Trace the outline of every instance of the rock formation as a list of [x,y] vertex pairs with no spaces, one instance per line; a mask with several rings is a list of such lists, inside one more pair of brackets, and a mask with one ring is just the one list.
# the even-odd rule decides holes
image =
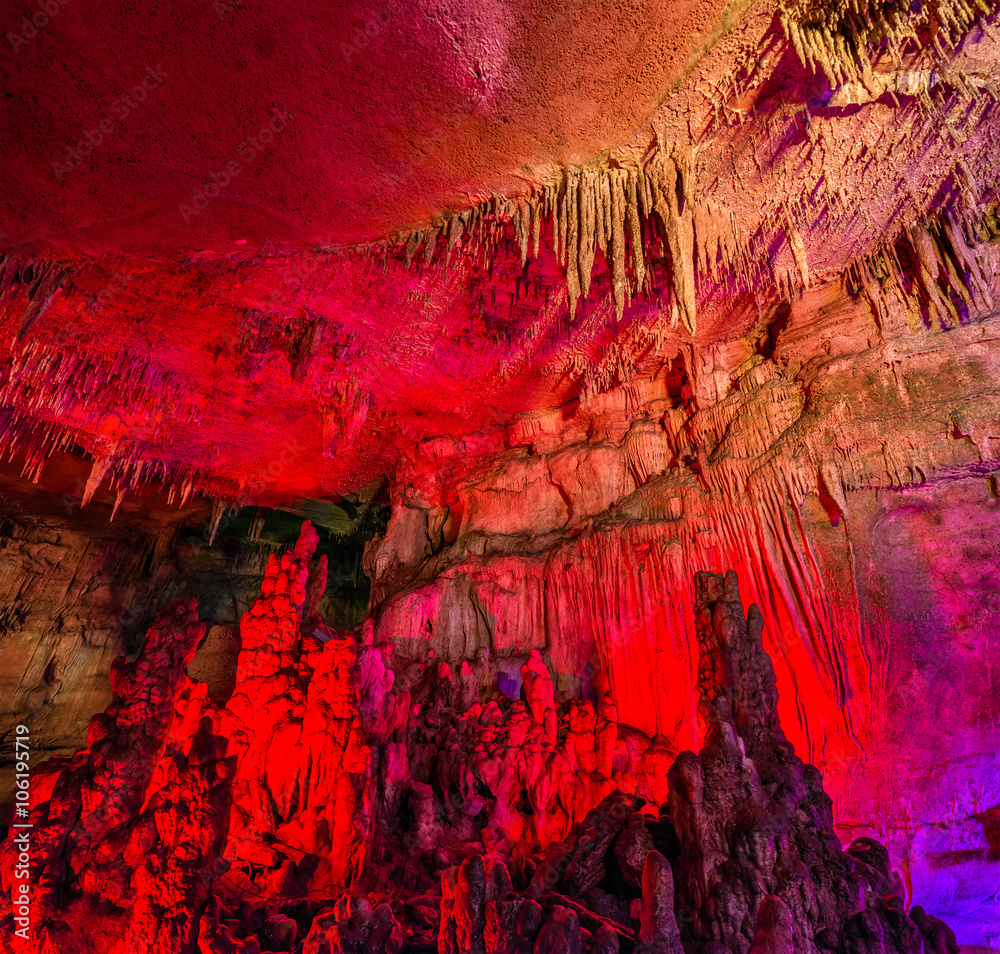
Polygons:
[[[175,952],[193,951],[199,922],[214,881],[224,868],[219,858],[229,827],[234,760],[225,756],[226,740],[218,735],[204,683],[193,683],[184,673],[204,632],[191,601],[172,604],[148,631],[142,653],[132,664],[119,657],[112,668],[113,701],[105,713],[90,721],[87,747],[69,760],[52,759],[32,773],[30,886],[32,931],[18,937],[8,906],[2,930],[7,948],[45,952],[137,950]],[[3,846],[4,890],[11,891],[18,847],[13,830]]]
[[[1000,607],[1000,25],[994,0],[643,0],[420,0],[82,4],[45,0],[0,8],[4,80],[0,206],[0,688],[0,823],[11,822],[32,764],[37,944],[48,950],[304,950],[715,951],[948,950],[947,920],[963,944],[988,948],[1000,939],[1000,673],[996,624]],[[14,841],[6,842],[0,902],[12,902]]]
[[[68,760],[52,759],[32,772],[33,948],[41,952],[168,954],[286,951],[337,954],[437,949],[440,954],[523,952],[562,954],[732,952],[957,952],[953,933],[917,906],[907,917],[900,883],[881,844],[862,837],[842,851],[820,773],[799,759],[781,729],[774,672],[761,640],[765,621],[755,605],[744,619],[736,575],[697,574],[694,607],[702,717],[710,730],[699,754],[687,750],[651,769],[651,745],[578,700],[557,697],[547,666],[536,650],[523,659],[519,698],[495,687],[502,668],[482,657],[454,674],[438,665],[395,660],[389,647],[374,645],[372,624],[319,641],[311,631],[310,603],[326,570],[324,557],[312,564],[317,534],[307,522],[293,551],[270,559],[259,598],[242,619],[236,691],[222,707],[184,673],[204,632],[192,601],[174,603],[158,617],[134,663],[117,660],[112,671],[113,702],[90,723],[86,748]],[[6,872],[13,872],[19,848],[13,829],[0,851]],[[0,927],[11,950],[19,944],[9,903]]]

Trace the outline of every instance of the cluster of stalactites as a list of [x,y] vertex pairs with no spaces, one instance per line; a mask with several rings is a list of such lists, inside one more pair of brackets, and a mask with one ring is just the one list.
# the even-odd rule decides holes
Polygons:
[[696,329],[695,258],[690,145],[677,145],[660,149],[640,168],[593,166],[565,169],[560,179],[533,192],[530,196],[511,199],[496,199],[448,217],[444,222],[409,234],[403,244],[408,265],[422,248],[424,262],[429,264],[440,250],[449,255],[464,237],[474,254],[480,248],[488,267],[492,251],[508,223],[513,228],[524,266],[530,250],[538,258],[543,228],[548,232],[556,259],[565,271],[565,281],[571,320],[580,299],[588,297],[598,250],[603,254],[611,280],[610,296],[619,319],[633,296],[641,292],[649,274],[644,252],[651,233],[665,245],[676,315],[692,335]]
[[[149,485],[166,487],[170,502],[185,506],[197,493],[214,493],[213,527],[217,526],[228,506],[238,506],[245,496],[246,486],[221,486],[196,466],[186,466],[151,458],[145,442],[128,439],[129,432],[137,426],[157,421],[164,404],[179,409],[180,423],[199,423],[201,410],[182,399],[176,376],[142,354],[121,348],[109,356],[54,348],[44,338],[27,337],[71,283],[74,269],[62,263],[0,253],[0,311],[23,304],[18,333],[0,378],[0,454],[12,461],[21,454],[23,475],[36,482],[47,459],[60,452],[71,452],[75,444],[85,448],[93,458],[93,468],[85,485],[63,499],[71,510],[90,501],[101,484],[107,480],[116,494],[113,516],[129,492],[136,492]],[[73,427],[54,423],[68,420],[79,422]]]
[[852,81],[867,82],[873,79],[869,51],[883,42],[894,62],[901,62],[904,44],[917,38],[917,30],[926,24],[932,29],[932,40],[938,49],[942,43],[953,43],[981,16],[989,15],[992,11],[988,0],[935,0],[922,4],[884,0],[854,0],[831,3],[820,0],[784,0],[779,14],[784,31],[804,66],[813,71],[822,70],[832,87]]
[[16,294],[19,285],[28,285],[28,304],[23,314],[16,337],[17,342],[22,340],[35,324],[51,307],[67,280],[72,274],[72,269],[57,262],[36,262],[30,259],[23,259],[0,252],[0,309]]
[[980,260],[975,246],[996,240],[1000,235],[1000,203],[992,203],[976,215],[964,217],[942,215],[935,222],[913,224],[892,242],[854,261],[846,271],[849,286],[866,296],[874,316],[882,323],[887,315],[887,300],[894,295],[902,301],[912,331],[921,325],[921,306],[925,307],[932,327],[943,330],[963,324],[962,309],[971,310],[976,299],[987,303],[992,300],[991,279],[988,269]]
[[[693,336],[696,329],[696,304],[699,280],[724,281],[727,267],[766,283],[767,273],[739,240],[739,230],[728,209],[708,196],[700,196],[696,208],[690,146],[674,146],[659,151],[641,168],[591,167],[565,170],[559,180],[524,198],[496,199],[452,216],[445,223],[408,234],[404,247],[408,265],[422,248],[424,264],[446,257],[462,242],[465,252],[488,267],[510,228],[519,247],[522,267],[531,252],[537,259],[544,231],[563,270],[570,317],[574,317],[578,303],[589,295],[599,249],[610,273],[610,296],[619,319],[634,296],[653,291],[652,264],[663,261],[670,284],[671,327],[681,322]],[[1000,215],[995,204],[980,207],[972,195],[966,195],[968,214],[943,214],[928,222],[917,221],[890,236],[873,251],[859,256],[844,270],[850,283],[867,294],[877,315],[884,310],[878,285],[893,275],[897,286],[917,288],[917,311],[924,305],[938,327],[959,325],[961,304],[969,307],[974,296],[989,297],[989,280],[976,260],[975,246],[1000,234]],[[803,235],[789,220],[784,231],[795,267],[788,274],[770,269],[777,296],[791,299],[796,287],[809,288],[812,279]],[[662,259],[657,255],[656,243],[662,244]]]

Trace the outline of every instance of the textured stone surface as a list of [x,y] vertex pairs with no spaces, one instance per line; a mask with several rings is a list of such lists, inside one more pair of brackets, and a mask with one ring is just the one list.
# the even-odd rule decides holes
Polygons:
[[[839,2],[577,4],[429,2],[316,9],[231,1],[142,12],[109,0],[83,12],[71,4],[4,10],[6,182],[0,218],[0,492],[0,684],[12,698],[0,734],[27,719],[41,755],[77,750],[88,718],[111,705],[50,795],[54,832],[77,810],[98,841],[67,828],[71,861],[51,867],[78,910],[99,877],[117,904],[136,905],[137,942],[222,952],[292,945],[437,944],[443,876],[468,944],[628,951],[641,928],[649,851],[670,863],[682,943],[781,950],[840,949],[950,945],[918,908],[946,915],[964,942],[996,941],[1000,782],[997,691],[1000,227],[997,131],[1000,50],[995,5],[979,0],[855,7]],[[117,722],[123,699],[144,698],[115,656],[140,666],[139,635],[174,595],[198,597],[206,644],[176,689],[183,713],[150,712],[150,743]],[[264,567],[255,510],[251,545],[222,560],[207,545],[238,507],[275,507],[339,535],[377,511],[388,492],[392,519],[363,557],[315,561],[312,533]],[[230,787],[234,806],[223,831],[208,804],[203,837],[175,822],[180,798]],[[365,572],[373,584],[365,625],[357,604],[334,613],[324,582]],[[211,890],[169,859],[219,853],[229,868]],[[90,911],[85,944],[126,944],[119,917]],[[650,945],[674,944],[667,919],[646,912]],[[794,895],[801,864],[818,868],[816,898]],[[205,909],[199,937],[175,915],[178,903]],[[832,809],[792,750],[823,771]],[[224,785],[214,738],[237,762]],[[691,574],[736,568],[737,585]],[[648,894],[668,890],[656,864]],[[137,840],[114,868],[128,828]],[[194,524],[206,547],[181,541]],[[403,901],[380,885],[409,885]]]
[[[66,950],[185,953],[193,950],[200,920],[216,877],[226,868],[220,858],[229,826],[234,759],[225,757],[226,741],[218,735],[204,685],[192,683],[183,672],[204,632],[192,603],[177,602],[164,611],[148,634],[142,653],[132,664],[119,657],[112,668],[113,701],[105,713],[91,720],[87,748],[70,759],[45,762],[32,774],[31,849],[31,944],[16,938],[7,900],[0,927],[6,946],[55,954]],[[17,850],[13,831],[2,847],[4,891],[12,888]]]
[[[718,944],[739,954],[837,950],[917,954],[921,943],[957,951],[950,929],[919,907],[905,915],[902,883],[881,843],[860,837],[844,852],[834,833],[832,807],[817,770],[798,759],[779,725],[775,675],[761,640],[763,620],[755,605],[744,619],[736,574],[696,576],[694,610],[700,661],[700,712],[709,729],[705,747],[674,758],[659,812],[640,795],[590,790],[569,804],[589,809],[577,823],[564,805],[562,823],[498,828],[487,807],[491,789],[518,772],[509,753],[533,758],[536,775],[560,755],[555,691],[537,652],[522,665],[524,712],[546,736],[540,750],[511,746],[492,774],[483,774],[483,741],[471,735],[454,739],[468,787],[456,805],[448,777],[430,772],[442,762],[439,751],[413,741],[426,704],[450,734],[483,703],[463,712],[446,706],[434,681],[395,687],[396,672],[374,648],[370,624],[320,643],[303,631],[313,574],[326,572],[324,560],[311,560],[318,537],[307,522],[294,550],[270,561],[259,598],[242,619],[237,689],[223,708],[184,673],[204,632],[192,601],[174,604],[158,618],[135,662],[116,661],[112,674],[113,703],[91,722],[87,747],[71,759],[46,762],[33,771],[34,948],[47,954],[74,944],[80,954],[290,951],[398,954],[408,946],[448,954],[519,952],[578,954],[633,948],[646,954],[677,954]],[[510,811],[553,817],[581,775],[578,765],[557,775]],[[13,831],[0,850],[9,891],[17,850]],[[624,761],[616,780],[624,786],[643,781],[637,766]],[[9,902],[0,920],[8,944],[14,939]],[[408,811],[399,797],[409,785],[420,797]],[[321,899],[337,888],[349,890],[335,904]],[[491,694],[480,682],[465,702]],[[513,704],[490,702],[500,720]],[[579,743],[565,722],[567,748]],[[405,703],[386,706],[397,690]]]
[[[35,757],[69,756],[85,742],[89,720],[111,701],[110,665],[120,653],[133,659],[154,616],[176,598],[196,597],[207,632],[188,670],[193,679],[207,683],[211,700],[223,704],[233,692],[240,641],[238,618],[256,599],[268,558],[286,539],[294,540],[302,520],[272,512],[256,517],[264,526],[256,532],[247,511],[221,519],[213,539],[211,506],[201,498],[177,508],[154,490],[125,502],[114,512],[115,500],[98,498],[81,507],[89,464],[68,453],[47,463],[39,485],[15,476],[16,466],[0,466],[0,596],[3,606],[0,634],[0,684],[7,702],[0,716],[0,738],[10,738],[16,723],[31,729]],[[358,618],[352,569],[338,568],[318,605],[331,623],[352,625]],[[0,809],[5,817],[11,806],[10,750],[0,753]],[[340,545],[350,552],[350,541]]]
[[[758,602],[773,625],[762,636],[775,665],[782,725],[797,748],[824,770],[841,836],[872,835],[889,843],[910,899],[938,899],[971,925],[969,938],[985,939],[994,901],[976,885],[994,877],[988,811],[999,799],[995,708],[996,506],[990,475],[996,464],[992,317],[966,338],[963,331],[862,340],[860,312],[823,292],[795,303],[769,357],[736,352],[737,368],[717,375],[723,390],[709,403],[677,408],[670,377],[645,379],[568,407],[559,415],[539,414],[508,428],[471,461],[469,453],[409,464],[389,530],[367,556],[380,606],[377,631],[409,654],[428,644],[443,655],[545,648],[559,685],[594,701],[610,691],[619,721],[692,747],[700,741],[697,711],[699,668],[686,576],[689,566],[738,567],[745,600]],[[459,522],[451,540],[432,537],[440,512]],[[546,485],[562,509],[535,507]],[[960,346],[971,360],[945,358]],[[812,322],[826,308],[823,328]]]
[[[8,135],[17,166],[33,167],[7,194],[0,301],[5,442],[26,454],[29,470],[72,440],[96,462],[91,482],[129,491],[160,478],[182,497],[202,489],[221,499],[279,503],[354,491],[403,456],[469,452],[472,431],[545,410],[682,360],[698,403],[725,381],[726,366],[804,294],[835,295],[843,279],[872,317],[865,338],[896,327],[960,331],[996,301],[997,172],[988,144],[995,129],[998,50],[993,14],[958,0],[886,14],[906,55],[872,35],[857,56],[872,59],[860,82],[847,67],[846,38],[811,46],[812,13],[781,11],[775,3],[721,10],[707,1],[629,8],[595,2],[566,15],[536,17],[533,9],[451,10],[453,51],[435,56],[442,19],[430,10],[394,17],[342,76],[335,48],[362,22],[345,12],[311,31],[307,57],[323,59],[324,69],[255,100],[260,74],[277,75],[310,14],[265,8],[250,17],[187,10],[152,20],[123,9],[101,20],[129,51],[120,75],[127,87],[131,58],[164,59],[169,77],[60,184],[51,166],[116,98],[80,77],[60,83],[38,61],[88,36],[80,14],[69,7],[14,59],[14,101]],[[505,55],[527,57],[514,70],[495,68],[513,84],[512,99],[578,124],[575,146],[547,119],[528,156],[517,145],[519,111],[496,104],[506,122],[486,118],[451,86],[489,68],[480,45],[493,29],[515,41]],[[211,179],[281,103],[297,118],[222,188]],[[399,91],[397,67],[404,70],[409,133],[401,135],[396,102],[377,163],[378,104]],[[233,87],[207,78],[208,65],[233,78],[233,31],[242,38],[249,20],[258,38]],[[177,205],[207,183],[220,193],[186,224]],[[332,207],[319,182],[351,191],[363,221]],[[572,101],[535,85],[543,73],[559,85],[578,80]],[[141,184],[135,181],[128,158],[136,148],[143,154]],[[154,107],[165,114],[154,131],[137,114]],[[838,104],[852,85],[867,92],[865,102]],[[355,245],[402,229],[398,243]],[[825,75],[830,48],[846,66]],[[249,112],[230,108],[235,96],[254,100]],[[425,108],[438,117],[425,130],[417,117]],[[428,70],[450,79],[420,87]],[[644,95],[623,112],[611,103]],[[456,186],[453,161],[470,177]],[[195,131],[209,124],[211,147]]]
[[[104,24],[104,45],[95,43],[91,20],[68,4],[31,39],[20,42],[22,11],[7,10],[0,22],[17,78],[4,137],[12,145],[10,175],[25,186],[19,197],[10,196],[6,229],[10,241],[66,239],[72,230],[90,247],[101,241],[146,252],[179,247],[230,249],[269,237],[313,244],[340,244],[375,238],[480,196],[520,188],[562,163],[588,159],[641,123],[663,87],[676,79],[714,31],[724,5],[663,0],[627,10],[596,0],[555,11],[540,3],[360,4],[247,7],[239,1],[145,16],[118,2],[104,2],[93,15]],[[66,151],[107,113],[114,121],[113,133],[61,179],[52,174],[51,161],[72,166]],[[192,194],[234,160],[238,166],[208,208],[185,219],[177,206],[192,205]],[[106,71],[97,85],[54,51],[75,49]],[[159,73],[141,103],[112,106],[145,79],[151,64]],[[142,119],[153,109],[159,120],[154,131]],[[266,134],[276,111],[288,112]]]

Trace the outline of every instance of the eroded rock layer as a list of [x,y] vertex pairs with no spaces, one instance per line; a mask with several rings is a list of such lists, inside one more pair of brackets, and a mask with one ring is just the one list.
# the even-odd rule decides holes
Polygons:
[[[12,739],[15,725],[29,723],[33,734],[32,751],[35,758],[70,755],[84,743],[90,718],[109,704],[111,663],[121,653],[133,658],[156,614],[178,596],[196,596],[207,632],[188,671],[208,685],[212,700],[225,702],[233,692],[240,641],[239,617],[256,599],[268,556],[294,541],[303,520],[293,513],[250,509],[216,523],[210,503],[199,499],[177,508],[155,493],[136,497],[116,509],[114,497],[81,502],[90,465],[75,454],[50,461],[40,485],[18,478],[9,466],[0,466],[0,507],[3,511],[0,545],[0,690],[6,701],[0,714],[0,738]],[[338,564],[318,605],[326,620],[337,627],[354,626],[364,615],[368,587],[360,568],[363,542],[381,523],[369,508],[351,523],[342,510],[341,531],[355,525],[357,533],[333,537],[323,527],[321,548]],[[5,753],[0,778],[0,809],[5,817],[12,808],[14,775],[5,769],[10,753]],[[327,524],[339,508],[327,506]]]
[[[477,184],[406,218],[356,224],[353,240],[298,208],[279,224],[263,190],[235,199],[266,168],[249,165],[185,223],[169,197],[177,183],[164,175],[127,218],[110,223],[91,210],[89,230],[66,205],[90,206],[98,187],[84,188],[89,166],[68,180],[55,209],[19,193],[9,232],[0,229],[0,446],[35,476],[51,454],[77,443],[94,459],[86,498],[104,486],[123,496],[162,480],[182,502],[201,491],[226,504],[271,503],[354,491],[424,439],[454,437],[626,382],[637,372],[686,354],[689,375],[712,347],[744,336],[762,317],[811,289],[844,282],[870,306],[876,323],[954,329],[995,308],[999,178],[990,144],[998,122],[997,16],[987,3],[875,4],[864,16],[848,4],[835,4],[821,17],[809,3],[732,5],[715,28],[705,2],[676,4],[648,34],[637,61],[674,36],[690,58],[681,71],[673,54],[645,71],[673,83],[647,102],[642,124],[553,158],[467,150],[467,121],[456,116],[448,134],[421,129],[404,192],[427,182],[427,153],[465,149],[469,165],[515,164]],[[323,87],[290,127],[300,157],[313,157],[329,128],[330,91]],[[145,141],[129,126],[94,153],[94,161],[149,162]],[[358,180],[338,177],[336,189],[391,190],[395,153]],[[28,46],[17,63],[18,91],[30,100],[41,43]],[[139,51],[176,57],[123,11]],[[185,140],[178,162],[204,163],[202,144]],[[329,162],[358,163],[358,152],[338,140]],[[163,87],[173,109],[189,110],[181,83]],[[577,106],[588,120],[606,116],[607,99]],[[511,80],[536,111],[538,92],[511,73]],[[560,31],[545,17],[526,46]],[[475,128],[504,129],[516,140],[505,113]],[[11,149],[41,148],[32,127]],[[266,170],[292,145],[278,137]],[[476,23],[507,23],[495,10]],[[524,187],[511,188],[511,168]]]
[[[905,897],[948,912],[964,938],[986,940],[995,929],[994,900],[984,888],[995,877],[998,792],[995,615],[1000,587],[996,577],[996,318],[980,312],[950,331],[909,328],[902,298],[889,301],[882,320],[841,285],[826,285],[765,316],[752,334],[675,360],[628,383],[465,436],[424,440],[396,472],[390,525],[365,551],[372,582],[372,617],[357,635],[331,637],[319,653],[321,573],[305,576],[306,549],[269,570],[264,595],[210,672],[228,682],[228,735],[248,761],[236,777],[226,880],[255,895],[284,896],[303,884],[342,885],[370,863],[404,877],[406,851],[523,842],[536,849],[562,837],[597,802],[619,788],[660,804],[667,798],[667,773],[679,749],[697,746],[705,729],[703,664],[687,578],[690,566],[738,567],[745,596],[778,623],[763,636],[778,679],[781,722],[793,745],[824,771],[840,837],[879,837],[903,876]],[[64,726],[63,750],[83,741],[46,697],[60,679],[41,662],[24,672],[39,696],[37,714]],[[317,725],[335,744],[336,773],[316,749]],[[396,814],[407,819],[405,830],[386,833],[376,821]],[[43,620],[48,612],[27,589],[19,598]],[[86,695],[75,718],[81,721],[103,702]],[[282,852],[263,837],[279,829],[290,851]],[[214,521],[205,513],[205,553]]]
[[449,656],[470,655],[480,647],[547,651],[561,686],[595,702],[610,691],[623,722],[695,745],[698,659],[685,581],[690,566],[739,567],[744,594],[782,624],[766,638],[779,680],[782,721],[796,747],[824,769],[843,832],[875,834],[889,843],[915,892],[939,892],[977,924],[996,903],[973,886],[996,869],[989,813],[998,802],[996,652],[997,575],[995,319],[988,315],[949,333],[910,333],[902,323],[876,330],[871,312],[828,288],[805,296],[753,338],[703,351],[695,369],[681,361],[665,372],[465,440],[425,442],[417,459],[404,465],[389,530],[367,553],[379,609],[377,633],[401,641],[401,653],[426,644]]

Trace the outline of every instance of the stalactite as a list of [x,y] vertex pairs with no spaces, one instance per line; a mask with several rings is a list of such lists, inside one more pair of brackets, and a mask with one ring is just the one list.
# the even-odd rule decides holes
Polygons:
[[567,291],[569,306],[569,319],[573,320],[577,303],[580,295],[580,278],[578,262],[580,235],[579,204],[579,176],[572,171],[567,177],[566,193],[563,201],[566,225],[566,243]]
[[603,254],[607,252],[611,229],[611,221],[610,170],[606,170],[597,180],[597,230],[596,234],[598,246]]
[[988,0],[938,0],[914,6],[889,0],[861,6],[857,2],[820,3],[815,0],[783,0],[780,21],[801,62],[807,69],[814,70],[818,64],[823,70],[832,88],[853,81],[868,85],[873,81],[868,50],[885,41],[891,54],[899,61],[901,48],[907,40],[916,39],[917,27],[929,23],[936,44],[955,43],[980,17],[989,16],[992,11]]
[[596,232],[598,219],[597,194],[594,169],[584,169],[581,173],[579,184],[579,215],[580,219],[579,240],[579,254],[578,258],[581,294],[585,300],[589,294],[596,249]]
[[676,147],[669,155],[661,154],[654,160],[657,177],[657,196],[654,207],[660,219],[667,245],[670,251],[670,266],[681,319],[690,334],[694,335],[696,326],[696,299],[694,269],[694,232],[692,211],[690,202],[684,201],[691,188],[685,180],[686,164],[682,153]]
[[[691,335],[696,327],[697,302],[752,287],[765,296],[791,297],[814,282],[807,247],[817,220],[857,218],[857,205],[826,169],[817,176],[812,192],[792,200],[784,196],[772,202],[773,225],[764,217],[753,233],[735,217],[714,185],[697,189],[690,143],[652,147],[640,163],[622,165],[618,160],[564,170],[557,179],[523,197],[480,204],[472,216],[479,225],[480,262],[489,267],[499,243],[510,241],[504,229],[511,228],[524,268],[530,268],[529,250],[537,261],[543,238],[549,235],[558,262],[565,270],[567,308],[575,318],[579,301],[591,296],[596,252],[602,251],[610,279],[605,286],[616,315],[621,317],[635,295],[650,295],[671,303],[669,310]],[[874,72],[864,47],[833,29],[844,17],[832,12],[830,29],[815,30],[786,11],[783,21],[788,39],[800,54],[826,67],[834,87],[828,99],[829,106],[866,103],[886,92],[916,100],[938,87],[971,91],[963,77],[943,69],[916,67]],[[916,238],[913,266],[937,278],[918,281],[920,301],[910,306],[916,328],[922,306],[944,324],[955,324],[951,295],[965,302],[967,280],[981,286],[976,271],[957,262],[961,249],[943,259],[940,271],[928,269],[924,241]],[[955,181],[964,201],[960,210],[950,206],[948,213],[964,223],[982,189],[966,156],[953,163]],[[806,113],[803,159],[809,158],[820,144],[818,126]],[[915,208],[899,223],[900,234],[924,217],[923,200],[908,184]],[[947,118],[930,123],[935,108],[920,106],[924,128],[916,137],[938,135]],[[659,289],[647,266],[661,256],[655,245],[661,238],[665,245],[664,270],[652,274],[669,280]],[[774,243],[784,239],[793,264],[771,260]],[[991,235],[988,214],[964,230],[980,235]],[[408,261],[425,237],[406,241],[403,253]],[[857,62],[856,76],[844,63],[848,52]],[[648,225],[654,212],[662,227],[659,233]],[[969,22],[960,16],[952,22],[966,30]],[[937,284],[952,289],[938,296]],[[758,128],[750,134],[752,143],[762,133]],[[817,262],[825,281],[830,273]],[[800,114],[790,117],[797,128]]]
[[642,227],[641,223],[638,192],[638,177],[636,171],[630,168],[627,172],[626,212],[628,219],[628,228],[633,260],[633,269],[635,276],[637,291],[642,289],[645,281],[645,270]]
[[809,270],[806,252],[804,242],[802,236],[794,226],[790,226],[787,234],[789,243],[799,274],[803,289],[809,288]]
[[619,170],[613,170],[610,174],[610,218],[611,228],[610,251],[610,261],[612,277],[612,297],[616,314],[619,320],[623,317],[628,289],[625,267],[625,227],[626,221],[625,174]]

